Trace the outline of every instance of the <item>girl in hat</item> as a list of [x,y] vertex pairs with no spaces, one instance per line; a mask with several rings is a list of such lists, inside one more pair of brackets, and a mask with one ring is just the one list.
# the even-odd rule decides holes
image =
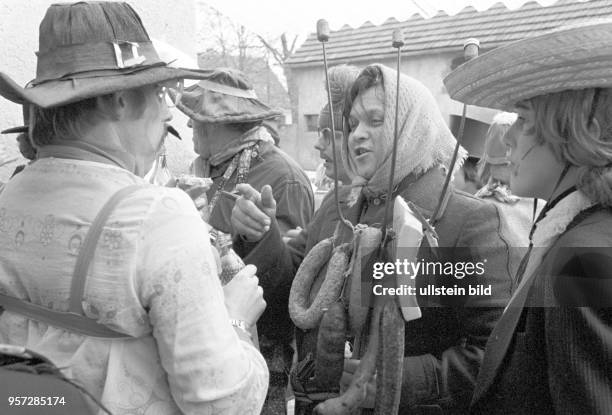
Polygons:
[[608,414],[612,412],[612,244],[612,75],[610,63],[612,51],[612,22],[606,21],[585,23],[509,44],[470,61],[448,76],[445,82],[453,99],[484,106],[518,111],[518,118],[506,140],[511,149],[511,188],[518,196],[542,198],[547,201],[529,235],[531,248],[524,258],[516,276],[518,287],[489,341],[473,399],[472,412],[480,414]]
[[205,413],[259,414],[267,391],[268,373],[262,357],[247,333],[266,307],[254,268],[248,267],[222,289],[206,226],[188,196],[180,190],[147,185],[143,178],[161,149],[170,116],[165,99],[166,83],[184,78],[204,79],[211,73],[172,68],[158,58],[139,17],[128,4],[113,1],[51,5],[40,26],[37,78],[24,90],[0,72],[0,94],[11,100],[29,105],[29,138],[37,150],[37,159],[9,181],[0,195],[0,305],[6,309],[0,316],[0,343],[23,345],[48,357],[69,378],[76,381],[112,413],[200,414]]

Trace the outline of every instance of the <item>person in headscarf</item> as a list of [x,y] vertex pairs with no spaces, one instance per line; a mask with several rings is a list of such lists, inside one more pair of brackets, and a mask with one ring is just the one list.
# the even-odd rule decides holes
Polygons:
[[[238,253],[246,254],[245,261],[257,266],[259,273],[264,275],[270,271],[279,281],[276,297],[279,305],[277,320],[283,319],[286,324],[277,326],[277,330],[287,333],[293,338],[294,326],[289,318],[288,309],[289,290],[296,271],[305,255],[321,240],[331,236],[338,220],[335,196],[332,188],[326,195],[311,221],[302,229],[289,231],[289,236],[282,231],[277,221],[272,220],[270,229],[260,235],[250,233],[251,229],[244,226],[241,207],[254,214],[261,213],[260,219],[269,217],[255,205],[242,200],[237,201],[232,217],[233,228],[241,235],[247,235],[251,243],[242,238],[238,239],[234,245]],[[342,204],[350,189],[347,185],[349,180],[344,171],[340,157],[342,134],[342,113],[347,92],[360,71],[354,66],[342,65],[330,68],[328,76],[332,87],[332,105],[336,136],[332,135],[332,127],[328,103],[323,107],[319,116],[319,137],[315,144],[315,148],[324,161],[325,171],[332,179],[334,174],[333,161],[334,154],[331,140],[335,140],[337,166],[339,173],[339,193]],[[238,189],[245,194],[251,195],[251,199],[258,199],[258,195],[252,187],[239,184]],[[284,376],[284,386],[286,386],[288,377]],[[287,369],[291,367],[290,360]]]
[[601,415],[612,414],[612,226],[612,20],[586,22],[559,28],[551,32],[510,43],[467,62],[446,78],[445,83],[452,98],[466,103],[517,112],[519,116],[504,140],[510,147],[510,187],[517,196],[545,199],[546,203],[529,233],[530,247],[516,275],[520,283],[489,340],[473,397],[471,412],[475,414],[588,414]]
[[[405,75],[400,75],[399,130],[398,154],[392,195],[387,195],[395,123],[396,71],[382,65],[370,65],[362,71],[351,88],[349,101],[343,112],[348,116],[348,128],[342,138],[342,157],[346,171],[352,180],[351,192],[342,208],[345,217],[354,225],[381,226],[387,201],[397,195],[415,204],[417,209],[434,224],[439,237],[439,256],[435,257],[426,240],[422,242],[417,261],[448,263],[467,262],[486,263],[485,271],[478,280],[491,286],[491,296],[426,297],[418,299],[422,307],[422,318],[406,324],[406,331],[400,409],[415,412],[430,410],[451,413],[461,413],[467,410],[488,335],[502,312],[511,292],[512,280],[506,266],[510,254],[498,231],[500,222],[497,209],[493,204],[450,189],[438,214],[433,217],[456,141],[447,127],[432,95],[423,84]],[[309,359],[316,355],[318,329],[297,329],[298,368],[307,368]],[[451,273],[451,275],[418,275],[415,285],[464,286],[476,283],[475,278]],[[303,413],[311,412],[323,394],[307,393],[313,390],[307,383],[300,403]],[[339,386],[347,387],[364,351],[362,346],[360,354],[345,362],[345,373]],[[334,228],[336,246],[353,240],[353,229],[341,224]],[[308,297],[311,301],[316,297],[323,278],[319,274]],[[249,214],[247,202],[237,204],[237,209],[244,207],[244,214]],[[370,379],[369,393],[375,391],[376,379]],[[371,403],[375,396],[369,395],[367,401]],[[360,337],[367,337],[365,330]]]
[[[544,202],[537,199],[522,198],[512,194],[510,183],[511,169],[507,142],[514,139],[509,136],[516,133],[510,128],[517,118],[516,113],[500,112],[494,117],[486,135],[483,154],[478,165],[478,172],[480,179],[485,185],[476,192],[475,196],[491,201],[497,205],[499,210],[502,229],[500,231],[509,248],[520,252],[522,258],[529,242],[529,230]],[[521,260],[517,260],[509,264],[511,275],[516,275]]]
[[509,149],[504,140],[504,138],[517,118],[516,113],[501,112],[495,115],[486,133],[483,155],[478,163],[478,172],[479,178],[484,184],[475,195],[478,197],[492,197],[501,202],[513,204],[519,201],[518,197],[513,196],[509,187],[510,179],[510,162],[508,157]]
[[[342,157],[355,186],[352,211],[346,214],[352,222],[376,226],[383,222],[385,203],[396,195],[414,203],[416,209],[434,225],[439,239],[438,257],[433,256],[426,238],[422,241],[418,256],[419,261],[486,263],[486,269],[479,281],[491,285],[491,296],[466,295],[458,297],[441,296],[436,298],[419,297],[419,305],[434,304],[439,308],[424,308],[420,319],[407,323],[403,368],[403,378],[400,408],[411,408],[417,412],[428,406],[437,406],[441,412],[458,413],[467,408],[487,337],[500,316],[510,294],[513,283],[506,264],[511,255],[499,233],[499,218],[497,209],[494,205],[449,188],[438,211],[436,209],[456,141],[447,127],[432,95],[422,83],[401,73],[399,81],[399,111],[395,112],[397,73],[384,65],[371,65],[364,69],[351,90],[351,104],[347,112],[349,134],[344,138]],[[447,287],[457,283],[464,287],[478,280],[456,274],[451,276],[435,275],[418,275],[415,286],[432,284]],[[399,119],[397,159],[391,195],[387,194],[391,164],[395,116]],[[358,363],[350,359],[344,367],[349,376],[343,380],[347,384]],[[344,227],[338,242],[349,240],[348,228]],[[458,157],[466,157],[463,149]]]
[[343,134],[343,120],[342,113],[344,106],[347,93],[359,73],[359,69],[353,66],[347,65],[341,65],[339,66],[331,67],[328,72],[332,101],[335,136],[332,138],[332,128],[329,107],[329,103],[324,106],[319,113],[318,122],[318,139],[315,144],[315,149],[318,151],[324,167],[326,176],[333,181],[335,175],[333,162],[334,158],[333,148],[330,141],[334,139],[336,143],[336,150],[335,157],[337,161],[338,180],[341,184],[346,185],[350,184],[350,179],[346,173],[341,158],[341,146]]
[[[183,79],[206,79],[212,72],[173,68],[160,60],[137,13],[128,3],[103,1],[54,4],[49,7],[41,23],[36,79],[23,89],[7,75],[0,72],[0,94],[11,101],[29,106],[29,140],[36,149],[36,160],[9,181],[0,195],[0,309],[0,343],[26,347],[46,357],[88,393],[91,413],[102,413],[96,402],[115,414],[155,413],[160,415],[216,413],[259,414],[265,398],[269,376],[264,359],[255,347],[248,331],[266,307],[254,268],[249,266],[222,288],[206,225],[201,219],[191,199],[180,189],[149,185],[143,178],[161,151],[171,117],[166,102],[166,89]],[[9,365],[2,369],[3,381],[10,376]],[[33,392],[24,383],[22,396]],[[74,402],[65,402],[68,413]]]

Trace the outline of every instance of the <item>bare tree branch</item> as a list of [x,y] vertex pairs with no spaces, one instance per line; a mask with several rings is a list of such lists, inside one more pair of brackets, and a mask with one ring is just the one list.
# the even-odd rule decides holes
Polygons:
[[299,36],[295,35],[293,40],[292,43],[290,51],[289,51],[291,55],[294,53],[297,39],[299,38],[297,37]]
[[284,56],[274,47],[260,35],[257,35],[262,44],[266,47],[265,48],[271,52],[275,60],[279,65],[283,66],[285,62]]

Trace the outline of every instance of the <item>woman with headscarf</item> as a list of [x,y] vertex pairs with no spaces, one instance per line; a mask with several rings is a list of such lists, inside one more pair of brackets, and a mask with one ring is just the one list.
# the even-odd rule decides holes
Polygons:
[[[432,95],[422,83],[402,74],[397,85],[397,72],[383,65],[372,65],[364,69],[353,86],[350,97],[351,104],[347,111],[349,134],[344,138],[342,158],[354,184],[352,205],[346,216],[352,223],[379,226],[383,222],[385,203],[397,195],[414,204],[417,210],[435,226],[439,240],[437,256],[424,238],[416,261],[448,263],[486,263],[485,272],[477,280],[491,286],[491,296],[481,297],[467,294],[462,296],[424,296],[417,299],[422,308],[422,318],[406,323],[406,331],[400,408],[409,408],[416,413],[432,406],[445,413],[462,413],[467,407],[486,340],[509,297],[512,281],[506,265],[510,255],[499,233],[499,216],[495,206],[449,187],[439,210],[435,212],[456,141],[447,127]],[[420,288],[432,284],[440,289],[457,285],[466,287],[476,279],[455,274],[417,275],[415,285]],[[398,116],[398,145],[392,195],[386,195],[391,167],[395,116]],[[346,242],[351,236],[347,227],[342,227],[339,240]],[[356,362],[349,360],[344,367],[348,375],[355,368]],[[399,89],[399,113],[395,113],[396,93]]]
[[[234,242],[238,252],[250,252],[246,258],[248,262],[256,265],[261,273],[270,268],[279,276],[284,275],[284,268],[291,276],[284,283],[287,290],[291,284],[292,277],[304,257],[317,242],[330,236],[338,219],[334,191],[330,190],[325,196],[320,207],[307,227],[299,231],[291,230],[291,237],[287,239],[288,245],[281,244],[282,229],[278,229],[273,220],[268,230],[243,225],[251,215],[255,221],[259,218],[263,218],[264,212],[246,200],[238,200],[232,215],[232,224],[237,233],[246,237]],[[342,117],[346,95],[360,71],[356,67],[348,65],[340,65],[329,69],[328,75],[331,87],[335,137],[332,133],[332,119],[329,114],[329,103],[320,110],[318,122],[318,139],[315,143],[315,148],[323,161],[326,176],[333,180],[334,172],[333,160],[335,156],[337,162],[340,205],[344,204],[350,190],[350,180],[343,166],[340,155],[343,134]],[[259,197],[254,190],[241,185],[242,191],[252,195],[253,200]],[[336,154],[333,150],[332,141],[335,140]]]
[[518,196],[543,198],[547,201],[530,232],[530,249],[523,260],[517,276],[520,284],[488,342],[472,403],[472,412],[478,414],[612,414],[612,261],[612,64],[612,22],[608,20],[564,27],[552,32],[512,43],[483,55],[467,63],[448,76],[445,82],[452,98],[472,104],[518,112],[518,118],[506,140],[511,148],[511,188]]
[[[261,274],[269,271],[280,281],[275,292],[275,304],[282,305],[276,310],[277,321],[287,323],[277,325],[276,330],[292,335],[294,327],[287,312],[289,292],[293,278],[305,255],[320,241],[331,236],[338,221],[338,216],[333,188],[325,196],[311,222],[303,229],[289,231],[291,236],[285,239],[286,243],[281,239],[282,231],[274,219],[269,230],[260,229],[261,233],[252,233],[253,229],[245,227],[242,220],[247,214],[267,216],[254,205],[245,200],[238,200],[232,216],[232,224],[238,233],[249,238],[250,242],[243,238],[238,239],[234,245],[239,253],[250,252],[245,258],[245,262],[255,264]],[[350,190],[348,186],[350,181],[341,162],[340,153],[343,134],[342,125],[342,114],[347,93],[359,73],[359,69],[349,65],[340,65],[329,69],[328,75],[331,87],[334,135],[332,131],[332,119],[327,103],[320,111],[318,122],[318,139],[315,143],[315,147],[324,163],[325,174],[333,184],[334,172],[334,156],[337,162],[340,205],[345,207],[345,200]],[[241,186],[241,191],[250,192],[251,190]],[[333,151],[332,140],[334,140],[336,152]],[[254,192],[252,198],[257,198]]]
[[[449,189],[439,214],[435,218],[431,217],[436,207],[456,141],[447,127],[431,93],[419,82],[405,75],[400,75],[399,130],[398,154],[392,195],[386,194],[390,170],[395,116],[396,72],[384,65],[371,65],[361,72],[351,90],[349,104],[345,109],[349,128],[342,139],[342,159],[354,186],[343,209],[344,215],[353,225],[382,226],[386,201],[398,195],[415,204],[420,213],[436,224],[440,247],[437,258],[424,239],[418,257],[418,262],[456,263],[460,262],[485,263],[485,272],[478,280],[492,286],[491,296],[426,297],[418,299],[422,309],[422,318],[406,324],[400,408],[414,412],[434,410],[450,413],[463,413],[467,409],[487,338],[511,294],[512,281],[506,266],[510,254],[498,232],[499,224],[497,208],[489,202]],[[309,356],[316,355],[318,329],[298,330],[298,368],[307,368]],[[457,286],[467,287],[475,278],[450,275],[423,275],[416,278],[416,286],[435,285],[442,288]],[[353,240],[353,230],[340,224],[336,229],[335,246]],[[357,358],[345,361],[345,373],[341,383],[346,386],[359,363]],[[320,276],[309,294],[310,302],[316,296],[322,281]],[[314,401],[304,407],[306,414],[319,403]],[[369,391],[375,390],[373,377]]]

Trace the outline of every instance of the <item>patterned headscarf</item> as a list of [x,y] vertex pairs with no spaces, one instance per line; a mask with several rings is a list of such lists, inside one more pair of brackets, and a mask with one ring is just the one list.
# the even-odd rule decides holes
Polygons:
[[[339,65],[329,69],[328,74],[332,103],[333,107],[334,125],[335,130],[341,132],[343,128],[343,121],[342,116],[346,101],[346,96],[360,71],[357,67],[349,65]],[[331,128],[331,122],[329,114],[329,105],[327,102],[320,112],[318,120],[318,128]],[[327,92],[327,86],[325,83],[324,87]]]
[[[456,141],[443,118],[432,94],[422,83],[401,73],[399,90],[400,96],[399,103],[398,142],[394,181],[394,188],[407,176],[412,173],[418,175],[435,166],[450,164]],[[396,89],[397,71],[380,64],[373,65],[381,70],[383,79],[382,86],[384,90],[384,118],[382,138],[385,142],[385,156],[383,160],[379,160],[377,168],[373,176],[368,179],[361,177],[357,174],[353,160],[348,149],[348,135],[344,137],[342,144],[342,157],[355,189],[354,196],[361,190],[366,197],[375,197],[386,193],[391,168],[395,118]],[[460,166],[467,153],[462,147],[459,153],[457,168]]]

